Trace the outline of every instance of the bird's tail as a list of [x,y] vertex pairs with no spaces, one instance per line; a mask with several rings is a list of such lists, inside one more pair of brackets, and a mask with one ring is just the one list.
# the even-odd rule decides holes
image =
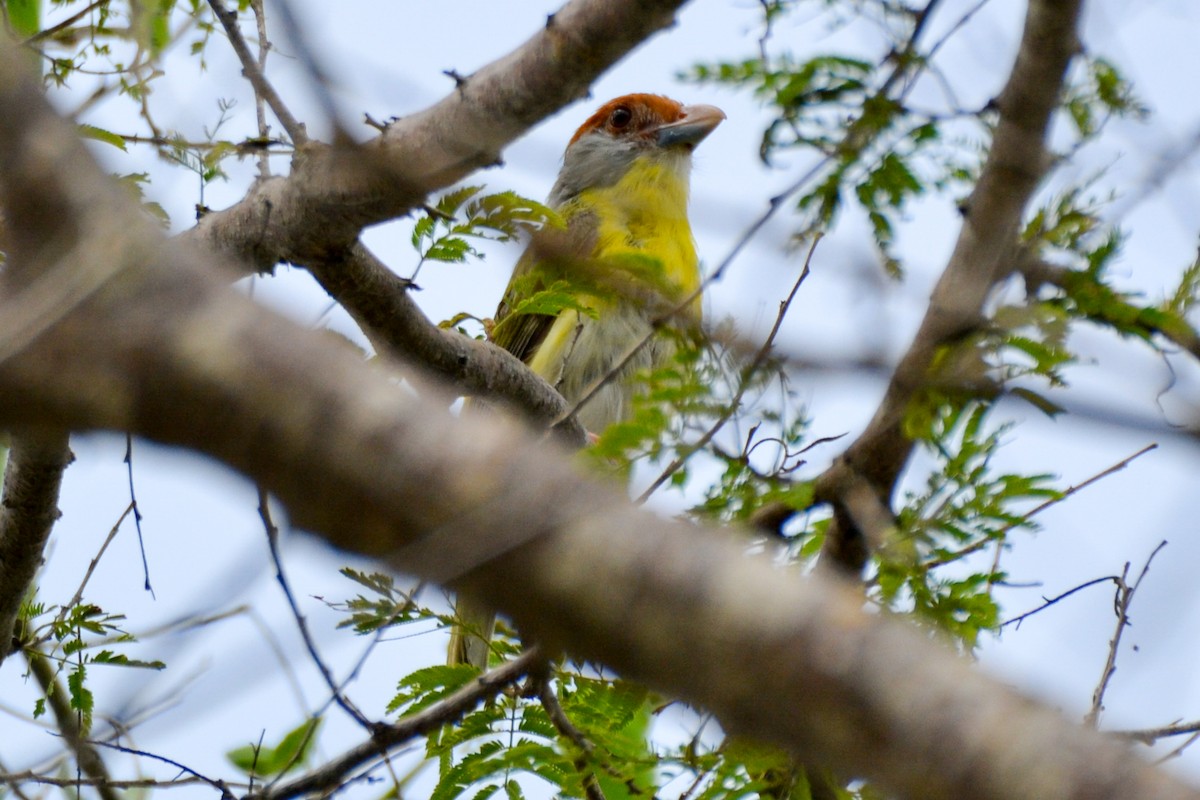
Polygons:
[[468,663],[482,670],[487,669],[490,644],[495,625],[495,612],[460,595],[456,602],[456,614],[459,622],[452,628],[447,663],[452,665]]

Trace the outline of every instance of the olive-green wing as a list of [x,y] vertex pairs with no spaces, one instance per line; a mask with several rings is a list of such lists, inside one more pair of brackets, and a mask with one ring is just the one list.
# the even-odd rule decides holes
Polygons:
[[539,231],[533,238],[515,267],[507,289],[495,315],[491,338],[493,342],[527,363],[531,360],[558,318],[558,314],[516,313],[523,301],[548,288],[556,281],[569,277],[572,265],[583,261],[594,246],[595,219],[589,214],[577,214],[570,219],[566,228]]

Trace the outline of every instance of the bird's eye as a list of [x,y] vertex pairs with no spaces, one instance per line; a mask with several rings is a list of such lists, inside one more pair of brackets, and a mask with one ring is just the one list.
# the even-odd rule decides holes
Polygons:
[[619,106],[612,113],[610,117],[610,125],[615,129],[621,129],[627,126],[632,120],[632,113],[627,107]]

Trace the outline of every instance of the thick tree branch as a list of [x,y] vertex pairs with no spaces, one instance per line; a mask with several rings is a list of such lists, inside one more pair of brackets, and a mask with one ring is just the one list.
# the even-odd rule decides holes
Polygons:
[[[861,593],[840,581],[783,570],[765,558],[748,557],[728,532],[656,519],[633,508],[616,488],[594,485],[561,454],[499,418],[450,418],[441,399],[416,396],[346,348],[273,315],[229,288],[206,260],[187,248],[169,246],[90,162],[69,128],[53,118],[32,81],[14,79],[20,62],[0,44],[0,109],[22,108],[23,114],[0,114],[0,204],[11,211],[19,245],[11,255],[0,320],[43,291],[67,305],[0,363],[0,422],[127,430],[209,454],[258,480],[286,504],[296,525],[316,531],[330,542],[436,580],[458,579],[459,587],[502,609],[546,647],[597,660],[716,713],[728,731],[782,745],[806,761],[826,763],[844,775],[868,775],[899,795],[927,798],[1197,799],[1200,795],[1145,764],[1113,740],[1079,727],[988,679],[920,632],[883,615],[863,613]],[[38,288],[48,277],[75,276],[92,267],[85,294]]]
[[[888,499],[914,445],[904,432],[904,420],[911,403],[928,381],[937,351],[977,327],[983,318],[984,303],[995,284],[1007,276],[1006,265],[1012,264],[1021,216],[1050,162],[1044,143],[1050,120],[1057,105],[1067,64],[1079,49],[1076,28],[1082,0],[1030,0],[1017,59],[1004,89],[996,100],[999,116],[991,151],[977,184],[965,206],[964,223],[952,255],[932,295],[929,308],[910,347],[893,374],[884,398],[864,432],[817,482],[817,499],[840,505],[843,488],[856,484],[848,475],[855,472],[867,479],[881,498]],[[842,538],[869,539],[879,533],[847,529],[847,515],[838,513],[826,539],[830,546],[852,553],[866,553],[865,548],[848,546]],[[858,572],[863,561],[840,562],[850,572]]]
[[311,142],[299,150],[291,175],[262,182],[245,199],[229,209],[207,215],[186,237],[253,269],[266,271],[282,260],[304,265],[350,248],[363,227],[401,215],[423,200],[427,193],[449,185],[476,170],[498,163],[502,149],[554,111],[584,96],[597,76],[652,34],[671,25],[682,0],[573,0],[548,19],[545,27],[514,52],[466,77],[449,96],[430,108],[392,123],[383,134],[352,151]]
[[[341,304],[360,326],[377,349],[417,364],[451,383],[461,392],[508,402],[509,406],[543,430],[569,408],[561,395],[510,353],[489,343],[432,324],[412,299],[407,290],[408,283],[385,266],[363,245],[357,244],[338,256],[312,262],[308,268],[324,289]],[[573,417],[555,428],[566,443],[581,447],[586,435],[581,425]]]
[[26,433],[13,435],[4,477],[3,497],[0,501],[0,663],[19,646],[14,637],[14,629],[20,605],[42,563],[44,547],[59,513],[57,505],[63,472],[72,459],[65,432]]

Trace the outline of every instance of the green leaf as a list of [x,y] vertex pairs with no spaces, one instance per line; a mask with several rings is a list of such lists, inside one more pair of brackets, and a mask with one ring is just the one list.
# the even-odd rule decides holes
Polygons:
[[83,665],[77,665],[68,675],[69,708],[79,712],[82,718],[82,726],[85,733],[90,729],[94,704],[94,698],[92,692],[85,686],[87,671]]
[[565,281],[557,281],[548,288],[538,291],[518,303],[510,313],[514,316],[534,314],[556,316],[564,310],[574,310],[593,318],[598,318],[598,312],[580,298],[572,285]]
[[84,138],[103,142],[118,148],[123,151],[127,151],[126,142],[121,136],[93,125],[87,124],[81,124],[77,126],[77,131],[80,136]]
[[386,707],[388,712],[400,712],[411,714],[435,704],[469,683],[479,675],[479,669],[469,664],[457,664],[455,665],[438,665],[420,669],[406,676],[399,681],[397,693]]
[[1016,387],[1009,390],[1012,394],[1023,399],[1048,416],[1053,418],[1065,412],[1065,409],[1044,396],[1029,389],[1021,387]]
[[322,719],[313,717],[287,733],[275,747],[251,745],[237,748],[227,752],[226,756],[233,765],[249,775],[270,776],[281,774],[303,766],[306,761],[317,736]]
[[41,0],[8,0],[5,10],[8,21],[16,35],[25,38],[33,35],[41,31],[41,15],[42,5]]

